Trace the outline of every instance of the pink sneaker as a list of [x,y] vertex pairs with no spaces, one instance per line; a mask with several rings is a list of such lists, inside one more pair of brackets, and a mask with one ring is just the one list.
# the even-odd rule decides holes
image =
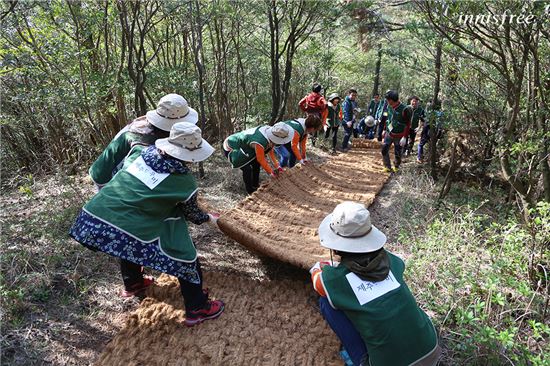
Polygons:
[[223,301],[219,300],[207,300],[206,304],[200,309],[193,311],[186,311],[186,316],[183,322],[185,326],[191,327],[195,325],[199,324],[206,320],[218,318],[224,310],[224,305]]

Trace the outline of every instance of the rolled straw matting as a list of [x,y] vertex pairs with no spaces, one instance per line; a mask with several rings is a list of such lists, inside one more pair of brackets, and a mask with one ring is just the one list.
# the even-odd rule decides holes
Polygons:
[[327,162],[320,165],[297,166],[283,173],[282,176],[265,184],[256,192],[242,201],[234,208],[223,214],[218,222],[222,231],[241,244],[260,253],[308,270],[312,264],[329,256],[329,251],[320,246],[317,231],[318,226],[324,217],[331,212],[338,203],[348,200],[364,203],[368,207],[390,176],[382,171],[383,166],[378,142],[355,139],[353,143],[353,150],[347,153],[331,157]]
[[207,321],[190,329],[178,323],[184,319],[183,305],[177,279],[163,274],[148,292],[148,296],[130,317],[126,325],[106,347],[96,364],[108,366],[125,365],[271,365],[341,365],[338,355],[339,342],[316,308],[317,298],[309,282],[294,280],[260,282],[240,275],[216,272],[205,274],[205,284],[213,295],[224,300],[226,304],[226,311],[217,319]]

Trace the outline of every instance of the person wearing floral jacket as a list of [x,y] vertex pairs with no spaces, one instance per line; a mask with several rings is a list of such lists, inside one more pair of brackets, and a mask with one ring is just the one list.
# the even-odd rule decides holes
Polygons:
[[90,249],[103,252],[122,259],[126,265],[121,267],[126,290],[130,295],[142,290],[152,283],[142,276],[141,265],[178,277],[186,311],[185,325],[190,326],[218,317],[223,312],[224,302],[217,300],[209,300],[207,292],[202,289],[202,273],[195,246],[189,234],[187,220],[199,224],[206,222],[216,225],[218,215],[204,213],[197,206],[197,184],[187,164],[203,161],[215,151],[201,136],[201,130],[193,124],[182,122],[173,125],[169,138],[157,140],[152,147],[134,146],[127,157],[121,170],[83,207],[70,231],[71,237]]

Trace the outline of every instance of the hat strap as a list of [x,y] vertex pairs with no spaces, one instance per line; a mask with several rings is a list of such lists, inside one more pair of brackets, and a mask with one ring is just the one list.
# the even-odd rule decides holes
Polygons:
[[188,110],[186,114],[182,116],[178,117],[170,117],[162,115],[162,114],[155,110],[156,113],[160,116],[167,119],[180,119],[185,117],[190,113],[190,109],[188,107]]
[[188,147],[176,142],[172,141],[170,141],[170,143],[180,147],[186,149],[190,151],[192,151],[200,149],[202,144],[202,139],[201,142],[195,147]]
[[331,223],[330,222],[329,226],[332,231],[337,235],[344,238],[356,238],[363,237],[369,234],[372,230],[372,225],[366,233],[357,235],[352,235],[346,236],[339,233],[333,228],[333,224]]

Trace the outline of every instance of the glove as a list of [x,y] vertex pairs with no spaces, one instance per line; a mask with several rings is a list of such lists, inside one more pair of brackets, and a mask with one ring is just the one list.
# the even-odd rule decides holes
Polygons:
[[210,219],[207,223],[212,226],[217,228],[218,227],[218,223],[217,222],[220,216],[220,214],[218,213],[208,213],[208,215]]
[[402,137],[399,143],[400,146],[403,147],[407,144],[406,143],[407,139],[404,137]]
[[309,271],[311,275],[312,274],[317,270],[321,270],[321,266],[320,262],[316,262],[310,269]]

